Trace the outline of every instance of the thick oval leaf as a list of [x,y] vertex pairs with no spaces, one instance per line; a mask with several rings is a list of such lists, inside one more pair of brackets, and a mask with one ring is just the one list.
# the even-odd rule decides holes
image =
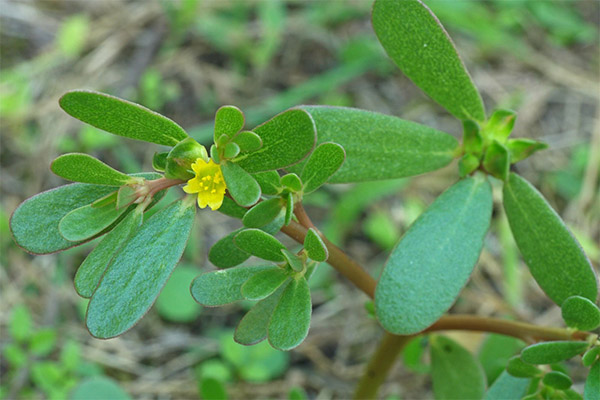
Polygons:
[[96,289],[103,275],[111,260],[118,252],[121,248],[138,230],[142,223],[143,217],[143,210],[137,209],[130,213],[111,230],[102,240],[98,245],[87,257],[78,269],[74,279],[74,285],[76,290],[79,295],[85,298],[90,298]]
[[112,261],[88,305],[86,324],[91,334],[99,338],[109,338],[117,336],[128,330],[145,314],[155,301],[182,254],[188,239],[194,220],[196,207],[190,196],[183,200],[177,201],[155,214],[144,223],[135,236],[126,243]]
[[541,370],[534,365],[524,362],[519,355],[513,357],[508,361],[506,369],[509,374],[515,377],[525,378],[529,378],[534,377],[540,375]]
[[237,247],[246,252],[263,259],[276,262],[281,261],[285,261],[285,259],[281,252],[285,247],[282,243],[273,236],[259,229],[246,229],[234,236],[234,243]]
[[481,399],[485,393],[486,383],[486,379],[482,368],[471,353],[453,340],[443,336],[434,335],[430,337],[430,342],[433,391],[436,399]]
[[291,109],[276,116],[253,130],[261,139],[263,143],[262,147],[258,150],[247,154],[238,164],[247,171],[252,173],[283,168],[296,163],[303,159],[314,148],[316,140],[316,129],[312,118],[306,111],[299,109]]
[[309,228],[305,237],[304,243],[304,247],[307,252],[308,256],[313,260],[317,261],[322,262],[326,261],[328,257],[328,250],[325,244],[322,239],[319,235],[314,228]]
[[531,380],[526,378],[520,378],[512,376],[505,371],[503,371],[499,377],[495,380],[493,384],[488,390],[483,398],[485,400],[497,400],[520,399],[524,396]]
[[205,273],[194,279],[190,288],[193,298],[200,304],[211,307],[229,304],[243,299],[241,288],[243,284],[256,274],[269,269],[273,269],[273,265],[263,266],[243,266]]
[[274,294],[258,302],[253,308],[248,311],[240,321],[234,333],[234,340],[238,343],[245,345],[253,345],[260,342],[266,338],[268,325],[274,310],[278,303],[281,296],[288,284],[280,286]]
[[568,326],[580,330],[593,330],[600,326],[600,309],[592,302],[588,299],[580,296],[571,296],[564,301],[561,307],[562,315],[563,319]]
[[262,193],[266,195],[276,195],[281,192],[282,188],[280,177],[278,171],[266,171],[252,174],[259,184],[261,188]]
[[242,285],[241,290],[243,297],[249,300],[261,300],[272,294],[287,281],[291,278],[290,274],[281,268],[276,266],[272,268],[261,272],[254,275]]
[[253,177],[236,163],[226,162],[221,165],[221,169],[227,188],[233,199],[240,205],[246,207],[253,205],[260,199],[261,191],[259,185]]
[[50,169],[57,175],[70,181],[102,185],[119,186],[130,183],[135,179],[127,175],[116,170],[99,160],[86,154],[78,153],[70,153],[58,157],[51,164]]
[[234,244],[233,239],[241,230],[241,228],[229,234],[222,238],[213,245],[209,251],[208,259],[211,263],[220,268],[229,268],[240,264],[250,257],[250,254],[240,249]]
[[374,4],[372,14],[372,22],[375,33],[388,55],[409,78],[428,95],[460,120],[471,119],[481,121],[485,120],[485,111],[483,102],[453,44],[446,31],[437,18],[420,0],[377,0]]
[[240,109],[234,106],[228,105],[219,108],[216,113],[215,117],[214,136],[214,141],[217,142],[221,136],[226,135],[231,138],[243,128],[245,121],[244,115]]
[[268,340],[272,347],[279,350],[290,350],[300,344],[306,337],[309,331],[312,308],[310,290],[306,280],[303,276],[302,278],[293,280],[286,286],[278,303],[273,313],[268,326]]
[[62,109],[72,116],[82,121],[98,128],[114,134],[134,139],[170,146],[174,146],[180,141],[188,137],[185,131],[173,121],[140,105],[102,93],[78,90],[69,92],[62,96],[59,102]]
[[441,195],[413,224],[390,255],[377,286],[375,296],[376,315],[385,329],[396,334],[408,335],[420,332],[435,322],[453,304],[469,277],[479,257],[485,235],[489,227],[492,208],[492,194],[490,184],[483,175],[477,175],[458,182]]
[[[332,183],[346,183],[397,178],[417,175],[444,167],[452,161],[459,142],[450,135],[426,126],[391,116],[352,108],[323,106],[303,106],[302,108],[310,113],[316,124],[319,143],[334,142],[342,146],[346,154],[346,159],[342,166],[327,182]],[[301,164],[287,169],[299,173],[303,170]]]
[[600,347],[592,347],[592,348],[586,351],[582,357],[582,365],[586,367],[591,367],[589,366],[593,365],[596,360],[600,355]]
[[526,347],[521,353],[521,359],[525,362],[531,364],[552,364],[569,359],[585,351],[589,345],[587,342],[581,341],[555,341],[551,342],[545,342],[539,343]]
[[585,383],[584,392],[584,400],[600,400],[600,361],[596,361],[590,370],[587,378]]
[[242,131],[237,134],[232,140],[240,147],[241,152],[252,152],[257,150],[261,148],[263,143],[262,144],[262,139],[258,135],[251,131]]
[[596,276],[590,263],[579,244],[558,215],[535,188],[523,178],[511,172],[508,182],[504,184],[503,195],[504,208],[517,245],[534,278],[547,295],[557,304],[561,305],[568,297],[577,295],[596,301],[598,292]]
[[257,204],[245,214],[242,220],[244,226],[251,228],[259,228],[264,226],[275,219],[279,215],[282,210],[282,198],[273,198],[261,202]]
[[551,371],[546,374],[543,379],[543,384],[559,390],[565,390],[571,387],[573,382],[569,376],[559,371]]
[[327,182],[329,178],[337,172],[344,162],[345,158],[345,152],[342,146],[331,142],[321,144],[314,150],[306,164],[305,164],[300,177],[303,183],[303,192],[306,194],[311,193]]
[[87,205],[100,198],[114,191],[114,187],[76,183],[62,186],[48,191],[43,192],[24,201],[14,212],[10,221],[10,228],[16,243],[25,250],[34,254],[45,254],[63,250],[81,244],[81,242],[74,242],[66,240],[60,233],[58,228],[60,220],[74,209]]
[[120,209],[116,209],[116,202],[114,201],[101,206],[87,205],[74,210],[70,212],[61,219],[59,223],[59,232],[66,239],[73,242],[85,240],[96,235],[114,223],[128,209],[124,207]]

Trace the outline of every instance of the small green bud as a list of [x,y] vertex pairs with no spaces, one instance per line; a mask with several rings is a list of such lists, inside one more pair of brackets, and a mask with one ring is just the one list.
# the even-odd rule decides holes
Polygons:
[[208,155],[205,147],[198,143],[192,138],[187,138],[176,145],[169,153],[166,159],[165,172],[165,177],[172,179],[182,179],[187,180],[193,178],[194,174],[190,169],[192,164],[199,158],[203,159],[206,162],[208,162]]

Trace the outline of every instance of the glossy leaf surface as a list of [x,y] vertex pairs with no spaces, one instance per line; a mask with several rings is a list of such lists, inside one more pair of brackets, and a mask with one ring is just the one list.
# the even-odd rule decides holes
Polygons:
[[105,94],[91,91],[76,90],[69,92],[62,96],[59,102],[62,109],[72,116],[95,127],[117,135],[168,146],[174,146],[180,141],[188,137],[185,131],[173,121],[140,105]]
[[436,399],[479,399],[483,397],[486,386],[486,382],[484,373],[480,365],[470,352],[454,341],[446,337],[436,335],[431,337],[430,341],[433,390]]
[[281,249],[286,248],[283,244],[273,236],[259,229],[246,229],[238,233],[234,238],[234,244],[242,250],[260,258],[271,261],[285,261],[284,257],[281,253]]
[[593,303],[597,297],[597,279],[590,263],[579,244],[558,215],[535,188],[523,178],[511,172],[508,182],[504,185],[503,196],[504,208],[517,245],[534,278],[547,295],[558,305],[571,296],[577,295],[590,299]]
[[127,209],[124,207],[120,209],[116,209],[116,202],[114,201],[105,205],[98,207],[91,205],[87,205],[76,209],[70,212],[61,219],[59,223],[59,231],[67,240],[75,242],[84,240],[94,236],[101,232],[116,221]]
[[429,207],[412,225],[392,252],[386,264],[376,289],[375,297],[376,315],[385,329],[396,334],[412,334],[423,330],[435,322],[453,304],[469,277],[478,259],[490,221],[492,206],[491,186],[482,174],[459,181],[436,199]]
[[197,302],[206,306],[219,306],[232,303],[243,299],[241,288],[244,283],[255,274],[273,268],[273,266],[241,266],[224,270],[219,270],[206,273],[199,276],[192,282],[191,289],[192,295]]
[[409,78],[428,95],[460,120],[471,119],[481,121],[485,120],[485,111],[481,97],[474,85],[448,34],[437,18],[420,0],[378,0],[373,4],[372,21],[376,35],[388,55]]
[[50,168],[55,174],[67,180],[78,182],[103,185],[120,186],[128,183],[132,181],[132,177],[116,170],[99,160],[86,154],[78,153],[68,153],[60,156],[53,161]]
[[122,334],[133,326],[147,311],[155,301],[182,254],[188,239],[195,216],[196,204],[187,198],[175,202],[151,217],[143,224],[136,235],[127,242],[112,261],[88,305],[86,324],[91,334],[99,338],[110,338]]
[[586,298],[579,296],[571,296],[564,301],[561,307],[562,315],[563,319],[568,326],[583,331],[590,331],[596,329],[600,324],[600,310],[593,302]]
[[337,172],[344,162],[345,158],[345,152],[342,146],[335,143],[328,142],[321,144],[313,151],[303,169],[300,177],[303,184],[303,192],[306,194],[314,191],[327,182],[329,178]]
[[578,341],[555,341],[551,342],[544,342],[531,345],[525,348],[521,353],[521,358],[524,362],[532,364],[552,364],[569,359],[585,351],[588,346],[588,342]]
[[249,300],[261,300],[272,294],[289,279],[291,279],[291,275],[281,268],[274,266],[273,268],[262,271],[254,275],[243,284],[241,290],[243,297]]
[[[450,135],[426,126],[391,116],[352,108],[323,106],[303,106],[311,115],[315,121],[318,133],[318,143],[334,142],[342,146],[346,154],[346,158],[342,166],[327,182],[332,183],[345,183],[397,178],[417,175],[438,169],[450,163],[458,146],[458,141]],[[293,172],[301,173],[303,164],[287,169]]]
[[11,218],[10,223],[11,232],[17,244],[29,252],[36,254],[46,254],[66,249],[82,243],[68,241],[60,234],[58,226],[61,219],[74,209],[87,205],[100,198],[114,191],[114,187],[77,183],[63,186],[43,192],[26,200],[16,209]]
[[259,184],[256,181],[251,175],[235,163],[230,162],[221,163],[221,169],[228,191],[236,202],[240,205],[246,207],[253,205],[260,199],[261,192]]
[[310,115],[305,111],[298,109],[291,109],[276,116],[252,130],[261,138],[263,145],[259,150],[247,154],[245,158],[239,161],[239,165],[247,171],[252,173],[283,168],[296,163],[303,159],[315,147],[316,131],[314,123]]
[[289,350],[297,346],[306,338],[309,329],[312,310],[312,306],[309,286],[305,278],[293,279],[285,288],[269,322],[268,331],[268,335],[269,343],[275,348],[279,350]]
[[85,259],[78,269],[74,279],[74,285],[76,290],[79,295],[85,298],[90,298],[93,294],[111,260],[114,256],[129,239],[138,231],[143,219],[143,212],[136,209],[130,213],[111,230]]

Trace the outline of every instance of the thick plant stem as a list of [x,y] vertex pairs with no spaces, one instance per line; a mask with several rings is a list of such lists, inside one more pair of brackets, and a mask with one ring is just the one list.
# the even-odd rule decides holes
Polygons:
[[[539,326],[527,323],[496,318],[454,314],[443,316],[434,324],[422,332],[409,336],[399,336],[386,332],[379,347],[369,363],[363,377],[359,383],[354,398],[359,399],[365,399],[374,398],[380,386],[385,380],[396,358],[408,341],[418,335],[429,332],[451,330],[476,331],[501,334],[514,337],[527,342],[565,340],[588,340],[597,335],[587,332],[573,331],[565,329]],[[328,263],[353,283],[373,300],[375,293],[376,281],[357,263],[336,246],[321,235],[329,253]],[[300,204],[295,210],[299,223],[292,221],[288,226],[284,226],[281,231],[300,243],[303,243],[308,229],[314,226]]]
[[379,388],[383,383],[394,363],[397,357],[404,347],[414,336],[401,336],[395,335],[385,332],[379,346],[369,362],[364,373],[357,386],[353,398],[358,400],[375,398],[377,392]]

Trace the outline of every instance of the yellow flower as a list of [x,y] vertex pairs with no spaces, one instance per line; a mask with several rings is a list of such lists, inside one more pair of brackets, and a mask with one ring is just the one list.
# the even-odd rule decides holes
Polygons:
[[195,178],[189,179],[187,185],[182,188],[187,194],[198,193],[198,204],[200,208],[204,208],[208,205],[213,210],[217,210],[222,204],[226,189],[226,185],[219,164],[214,163],[211,158],[208,163],[199,157],[191,166],[195,174]]

